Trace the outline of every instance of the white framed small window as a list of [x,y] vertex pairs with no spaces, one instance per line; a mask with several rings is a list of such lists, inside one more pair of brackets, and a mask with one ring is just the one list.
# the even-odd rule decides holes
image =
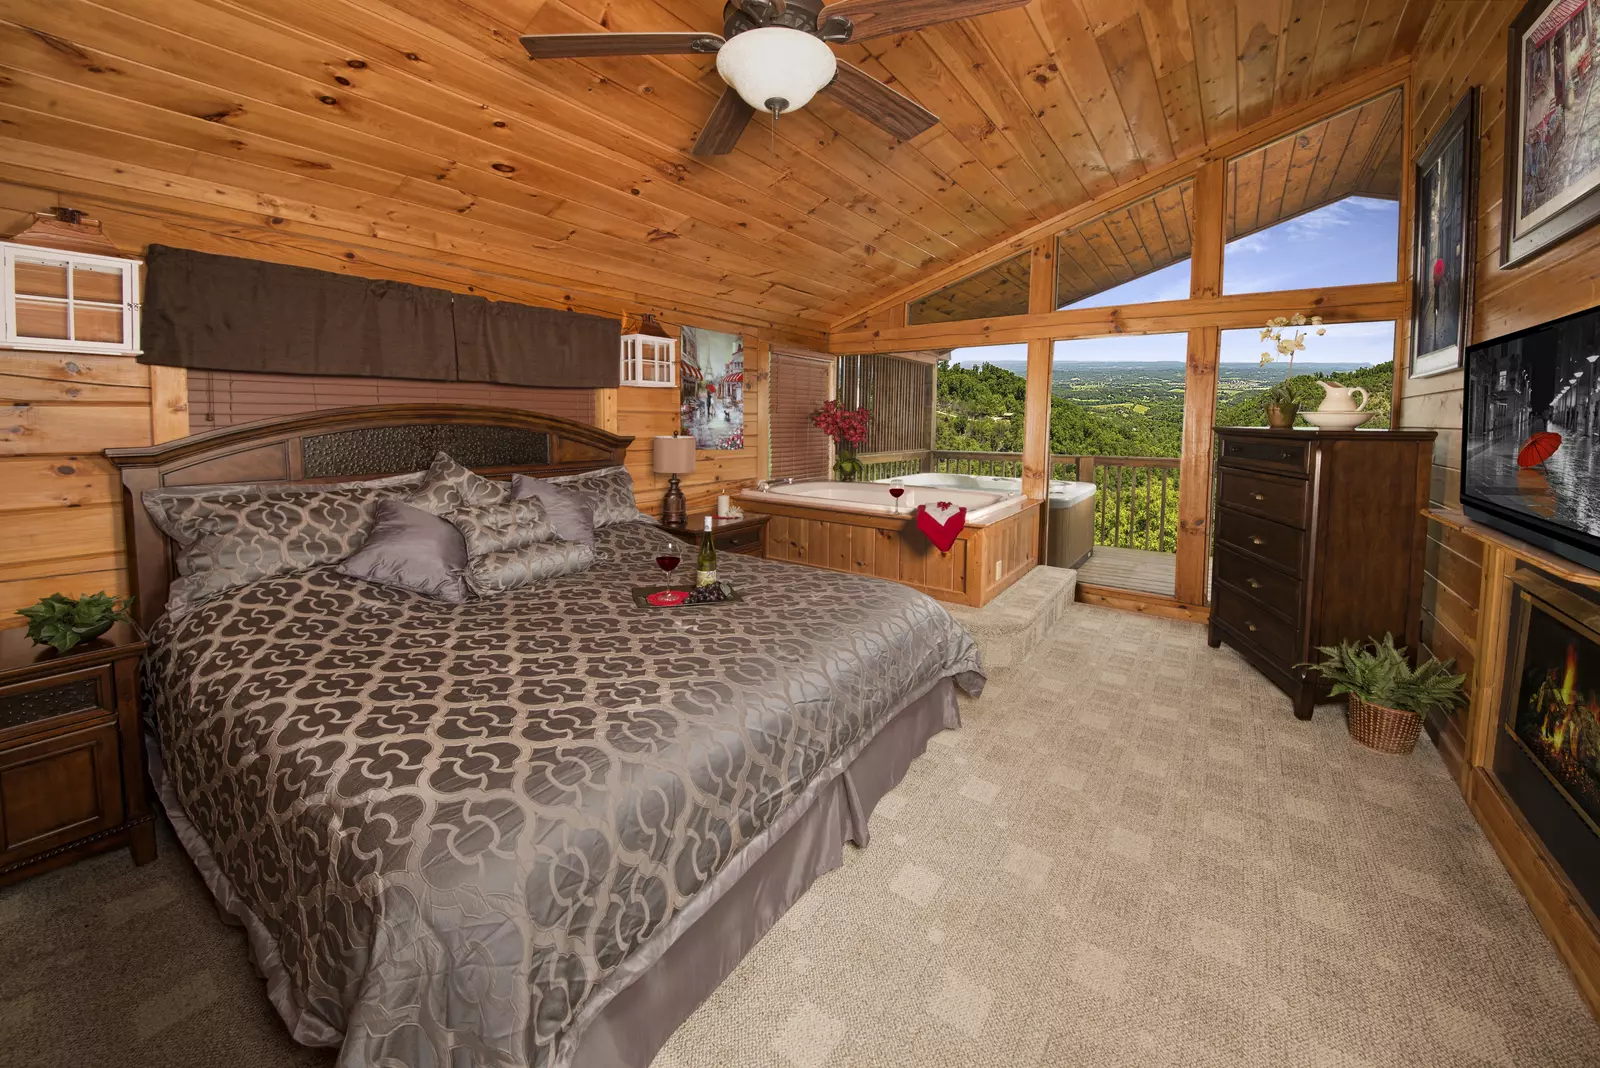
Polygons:
[[[670,388],[677,386],[677,339],[650,333],[641,332],[621,336],[621,385]],[[648,319],[641,331],[653,327],[661,329]]]
[[138,353],[138,260],[48,249],[0,241],[0,295],[4,318],[0,344],[7,348],[102,353]]

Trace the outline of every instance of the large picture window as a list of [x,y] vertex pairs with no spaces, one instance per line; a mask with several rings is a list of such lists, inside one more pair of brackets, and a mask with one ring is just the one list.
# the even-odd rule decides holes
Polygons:
[[1399,213],[1404,151],[1402,93],[1398,88],[1227,162],[1223,291],[1227,295],[1395,281],[1398,276],[1400,230]]
[[1194,205],[1194,181],[1189,179],[1095,218],[1057,236],[1056,308],[1081,308],[1187,299],[1190,294],[1190,266]]

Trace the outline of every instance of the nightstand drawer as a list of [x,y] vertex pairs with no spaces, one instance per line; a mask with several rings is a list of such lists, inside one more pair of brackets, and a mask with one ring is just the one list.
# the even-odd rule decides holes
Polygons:
[[90,726],[4,751],[0,756],[0,866],[117,827],[124,819],[118,726],[110,719]]
[[1224,467],[1218,471],[1218,504],[1257,514],[1301,529],[1307,526],[1310,482],[1302,478],[1277,477]]
[[1296,576],[1301,573],[1305,533],[1299,529],[1230,508],[1222,507],[1218,511],[1215,539],[1218,546],[1235,549],[1251,557],[1262,559]]
[[760,552],[764,529],[758,527],[714,533],[713,542],[717,550],[749,554]]
[[9,687],[0,693],[0,737],[15,729],[36,725],[57,717],[98,710],[109,712],[115,708],[115,685],[111,666],[102,666],[68,674],[53,676]]

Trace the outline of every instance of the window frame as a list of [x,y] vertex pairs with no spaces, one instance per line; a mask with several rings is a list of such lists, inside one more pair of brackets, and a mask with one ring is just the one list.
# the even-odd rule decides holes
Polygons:
[[[54,249],[11,242],[0,242],[0,347],[15,350],[74,352],[88,354],[139,355],[140,306],[137,298],[141,260]],[[80,306],[111,309],[119,306],[108,301],[80,300],[73,295],[74,273],[77,267],[117,270],[121,278],[121,298],[122,341],[104,342],[82,340],[69,336],[76,332],[75,309]],[[59,303],[67,309],[68,338],[43,338],[18,333],[18,299]],[[60,298],[17,293],[16,270],[19,261],[64,267],[66,272],[67,295]]]

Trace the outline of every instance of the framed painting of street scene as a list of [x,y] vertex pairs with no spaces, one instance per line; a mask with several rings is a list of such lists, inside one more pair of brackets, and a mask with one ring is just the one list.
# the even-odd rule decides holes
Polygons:
[[1517,265],[1593,223],[1600,214],[1600,92],[1595,89],[1597,27],[1591,0],[1531,0],[1510,25],[1507,82],[1506,174],[1502,208],[1501,266]]
[[1415,165],[1410,376],[1425,377],[1458,369],[1470,337],[1472,281],[1475,260],[1477,160],[1476,143],[1477,88],[1471,87],[1418,157]]
[[680,339],[680,409],[682,431],[695,437],[697,449],[743,449],[744,411],[744,371],[743,338],[739,335],[683,326]]

